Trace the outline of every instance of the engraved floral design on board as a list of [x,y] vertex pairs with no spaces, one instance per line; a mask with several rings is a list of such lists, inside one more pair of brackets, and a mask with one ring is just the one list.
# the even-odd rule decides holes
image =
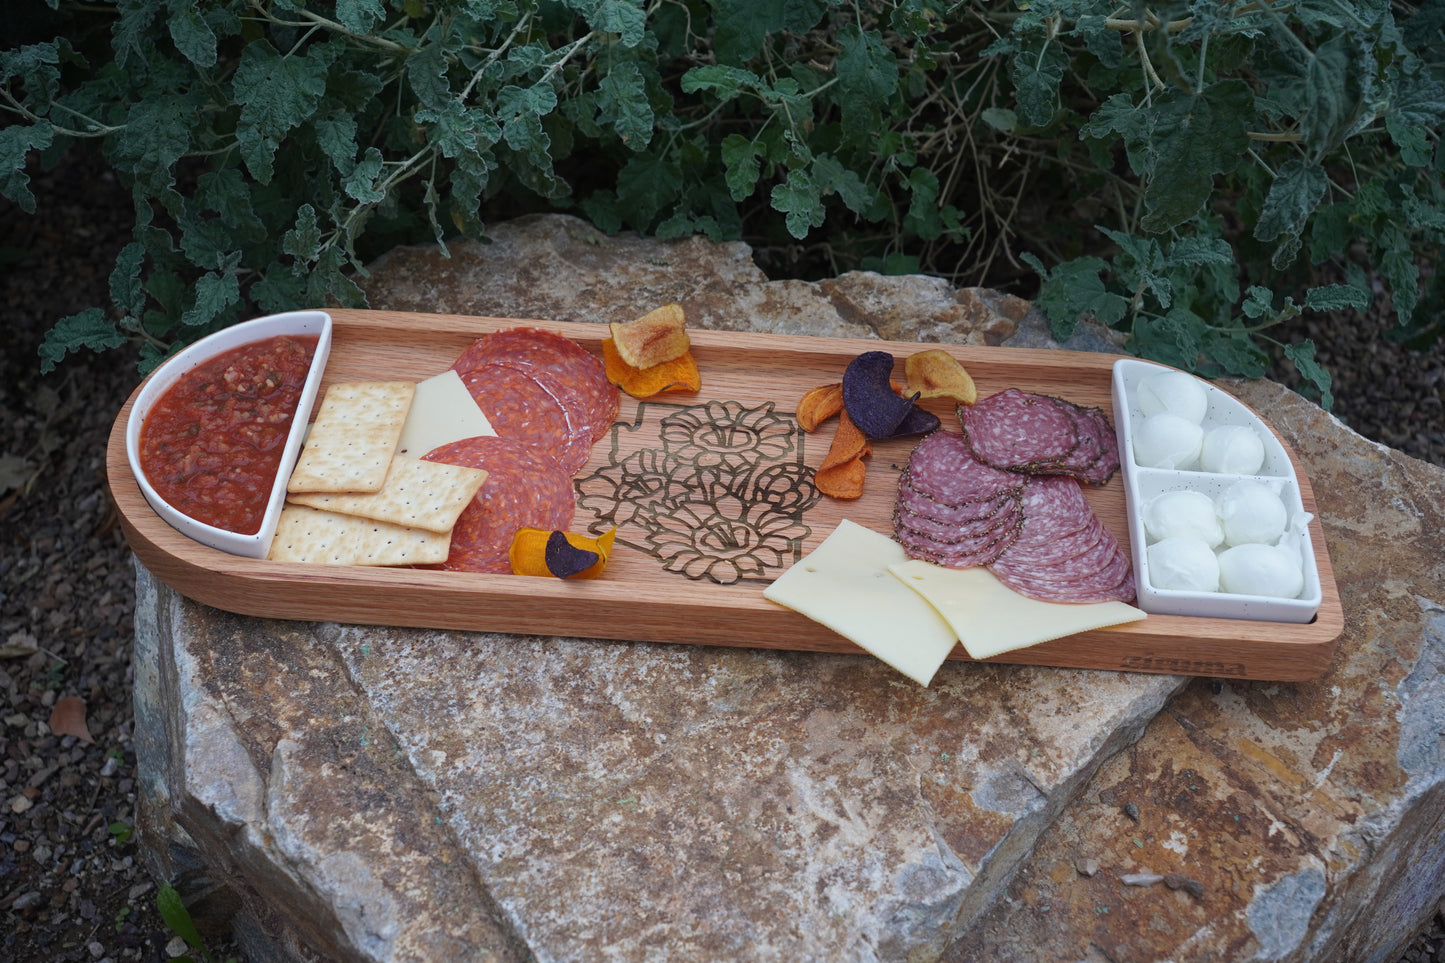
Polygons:
[[[791,416],[777,412],[772,402],[751,408],[733,400],[691,405],[648,402],[639,404],[636,421],[613,424],[608,464],[577,480],[578,510],[592,514],[586,530],[597,535],[616,525],[617,541],[658,559],[666,572],[725,585],[771,578],[801,557],[803,540],[811,533],[803,516],[821,497],[813,484],[813,470],[803,463],[803,433]],[[622,455],[624,433],[646,432],[642,447]]]

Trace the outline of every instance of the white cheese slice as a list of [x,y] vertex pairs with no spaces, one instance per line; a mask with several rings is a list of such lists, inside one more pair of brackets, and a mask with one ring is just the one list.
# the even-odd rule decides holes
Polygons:
[[1136,607],[1117,601],[1094,603],[1050,603],[1027,598],[1012,591],[985,568],[949,569],[917,559],[890,564],[889,571],[896,579],[928,602],[949,623],[971,658],[983,659],[1084,631],[1141,620],[1146,614]]
[[925,600],[890,574],[889,565],[907,559],[902,547],[889,538],[845,519],[815,550],[799,561],[764,590],[765,597],[828,627],[925,687],[957,643],[952,628]]
[[418,458],[443,445],[467,438],[497,434],[455,370],[449,370],[419,382],[397,448],[398,453]]

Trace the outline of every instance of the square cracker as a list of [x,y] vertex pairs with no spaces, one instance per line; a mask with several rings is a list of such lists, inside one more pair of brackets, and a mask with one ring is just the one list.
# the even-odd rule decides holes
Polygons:
[[336,383],[329,387],[288,484],[288,492],[376,492],[382,488],[416,388],[412,381]]
[[474,497],[487,476],[486,470],[417,459],[398,454],[394,456],[382,488],[378,492],[361,494],[292,493],[288,497],[289,503],[441,533],[450,532],[459,516]]
[[360,565],[371,566],[433,564],[446,561],[450,548],[450,533],[441,535],[423,530],[295,505],[287,505],[282,511],[268,557],[272,561],[341,565]]

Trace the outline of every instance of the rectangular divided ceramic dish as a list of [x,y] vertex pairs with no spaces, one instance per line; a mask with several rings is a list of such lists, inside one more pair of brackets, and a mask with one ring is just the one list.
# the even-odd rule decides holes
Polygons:
[[[250,616],[522,634],[855,653],[860,649],[823,626],[763,598],[764,587],[823,540],[845,518],[887,535],[900,472],[917,438],[875,442],[862,498],[839,502],[815,491],[811,475],[828,451],[836,420],[804,433],[794,416],[798,400],[811,387],[839,381],[848,362],[866,350],[888,350],[898,358],[939,345],[698,331],[689,332],[704,384],[698,394],[666,394],[642,402],[624,396],[616,422],[573,479],[578,501],[572,531],[617,526],[617,541],[603,578],[581,581],[412,569],[302,565],[228,555],[187,538],[161,520],[141,496],[127,463],[124,440],[134,396],[117,416],[107,456],[109,480],[129,543],[142,563],[169,586],[204,604]],[[1000,656],[998,662],[1291,681],[1317,678],[1328,666],[1344,622],[1318,518],[1309,521],[1312,557],[1322,593],[1318,610],[1306,624],[1154,613],[1137,623],[1070,636]],[[323,383],[387,379],[423,380],[445,370],[473,340],[498,329],[530,325],[565,335],[599,358],[607,326],[376,311],[333,310],[333,341]],[[983,396],[1012,386],[1114,411],[1112,377],[1116,355],[944,346],[968,369]],[[1133,552],[1123,475],[1086,492],[1094,511]],[[1307,477],[1290,455],[1304,512],[1316,512]],[[945,426],[957,421],[950,407],[939,406]],[[968,660],[960,646],[951,658]]]

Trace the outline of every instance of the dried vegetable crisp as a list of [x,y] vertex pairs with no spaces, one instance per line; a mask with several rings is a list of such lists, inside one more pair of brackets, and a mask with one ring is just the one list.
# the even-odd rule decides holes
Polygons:
[[609,381],[634,398],[643,399],[670,392],[695,392],[701,389],[701,374],[690,350],[675,358],[646,368],[637,368],[630,365],[621,357],[612,339],[603,339],[602,346],[605,369]]
[[870,439],[883,439],[904,435],[925,433],[938,427],[940,423],[937,416],[917,406],[918,393],[903,397],[894,390],[891,375],[894,364],[893,355],[883,351],[871,351],[858,355],[845,369],[843,380],[843,395],[845,408],[858,428]]
[[841,382],[817,386],[808,391],[798,403],[796,416],[800,426],[807,432],[813,432],[825,421],[841,412],[844,406]]
[[620,358],[631,368],[646,369],[675,360],[690,351],[690,340],[685,329],[685,314],[680,304],[670,303],[654,310],[631,322],[610,324],[611,339]]
[[571,532],[525,528],[519,530],[514,537],[509,555],[512,572],[517,575],[548,576],[565,579],[592,579],[601,575],[609,559],[616,532],[615,527],[595,538]]
[[915,392],[920,399],[946,398],[965,405],[973,405],[977,399],[977,390],[972,378],[963,366],[947,352],[941,349],[931,349],[908,356],[905,360],[905,369],[908,391]]
[[854,424],[845,409],[840,411],[838,427],[827,455],[815,474],[814,484],[821,491],[836,498],[850,499],[862,496],[866,475],[866,465],[863,459],[871,455],[871,448],[866,437]]

